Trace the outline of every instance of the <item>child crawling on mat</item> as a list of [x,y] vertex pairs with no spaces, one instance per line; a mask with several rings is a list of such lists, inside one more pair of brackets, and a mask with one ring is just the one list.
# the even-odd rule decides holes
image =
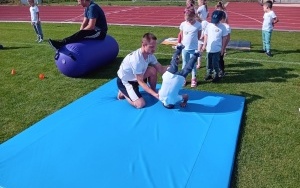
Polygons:
[[180,95],[178,94],[180,89],[181,89],[185,82],[185,80],[187,76],[192,70],[197,60],[200,55],[200,51],[195,51],[195,53],[185,65],[183,69],[179,71],[178,72],[178,67],[179,59],[181,52],[184,47],[183,45],[178,45],[176,50],[173,55],[171,60],[170,65],[167,69],[167,70],[162,76],[163,81],[162,82],[161,88],[158,93],[159,95],[159,99],[163,104],[163,106],[169,109],[170,109],[174,108],[175,104],[180,101],[181,101],[180,106],[182,107],[186,107],[188,99],[188,95],[186,94]]

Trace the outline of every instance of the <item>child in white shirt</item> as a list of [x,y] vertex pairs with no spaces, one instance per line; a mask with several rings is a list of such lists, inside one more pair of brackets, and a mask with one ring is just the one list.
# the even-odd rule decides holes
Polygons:
[[[185,65],[193,55],[196,49],[197,51],[198,49],[198,41],[201,35],[201,23],[197,21],[196,20],[196,15],[195,11],[193,7],[187,7],[185,10],[185,21],[180,24],[180,34],[181,38],[179,42],[180,43],[186,47],[182,50],[182,67],[186,66]],[[196,87],[197,85],[196,72],[196,66],[195,66],[192,71],[191,87]]]
[[225,66],[224,57],[226,52],[226,48],[230,40],[230,37],[231,29],[229,25],[229,24],[226,23],[226,16],[227,15],[223,14],[223,18],[222,18],[221,22],[225,27],[228,34],[226,37],[225,42],[225,49],[224,54],[220,56],[220,66],[219,64],[220,68],[220,77],[224,77],[225,75]]
[[[201,36],[198,42],[198,49],[200,50],[202,47],[204,43],[204,31],[207,25],[208,24],[207,19],[209,15],[209,13],[207,5],[207,1],[205,0],[198,0],[198,4],[199,6],[196,12],[199,20],[201,24],[202,28]],[[201,55],[198,59],[196,68],[199,69],[200,69],[201,65]]]
[[180,57],[181,52],[184,47],[183,45],[179,45],[178,44],[177,49],[173,55],[170,65],[167,69],[167,71],[163,74],[162,79],[163,79],[161,88],[160,89],[158,93],[159,95],[159,99],[163,104],[163,106],[169,109],[170,109],[174,108],[175,104],[180,101],[181,101],[180,105],[181,107],[185,107],[187,103],[188,99],[188,95],[187,94],[179,95],[179,91],[182,87],[188,74],[191,72],[194,67],[195,63],[197,62],[197,58],[201,55],[199,51],[194,52],[193,56],[190,58],[188,63],[184,66],[182,70],[178,71],[179,55]]
[[267,56],[272,57],[271,50],[270,52],[271,47],[270,43],[271,39],[271,37],[274,26],[279,20],[276,15],[272,9],[272,5],[273,5],[272,1],[266,1],[263,5],[264,14],[263,18],[264,18],[262,26],[262,36],[263,48],[263,52],[265,52]]
[[37,5],[35,5],[34,0],[28,0],[29,6],[30,4],[30,10],[29,8],[30,12],[31,20],[31,25],[32,25],[34,29],[36,34],[37,34],[37,40],[35,40],[39,43],[43,41],[43,34],[40,20],[39,9]]
[[207,67],[206,65],[207,72],[205,78],[206,81],[212,79],[212,82],[218,82],[220,79],[219,73],[220,71],[219,66],[220,56],[224,54],[225,49],[225,45],[227,33],[225,26],[221,23],[220,22],[224,14],[224,12],[219,10],[215,10],[212,14],[212,16],[211,23],[208,24],[206,29],[204,33],[204,43],[202,49],[203,52],[206,48],[207,54]]

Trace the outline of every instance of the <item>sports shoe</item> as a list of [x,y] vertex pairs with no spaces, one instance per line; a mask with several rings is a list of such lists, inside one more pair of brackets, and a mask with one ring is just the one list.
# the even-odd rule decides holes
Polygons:
[[201,56],[201,52],[197,50],[195,50],[194,55],[195,56],[200,57]]
[[39,39],[38,42],[39,43],[43,42],[43,39]]
[[60,49],[62,47],[62,43],[61,42],[49,39],[49,41],[48,41],[51,47],[56,50]]
[[185,46],[179,43],[176,47],[176,49],[177,49],[181,50],[185,48]]
[[225,73],[226,75],[225,71],[220,71],[219,73],[219,77],[225,77]]
[[266,52],[266,55],[270,57],[274,56],[272,55],[271,52]]
[[118,91],[117,98],[118,100],[122,100],[126,98],[125,97],[120,91]]
[[194,88],[192,87],[197,87],[197,82],[196,78],[192,78],[194,79],[191,79],[191,87]]
[[206,75],[204,79],[206,81],[213,79],[213,77],[209,74],[210,75]]
[[216,75],[212,80],[213,83],[219,82],[221,79],[222,78],[218,76],[220,75]]

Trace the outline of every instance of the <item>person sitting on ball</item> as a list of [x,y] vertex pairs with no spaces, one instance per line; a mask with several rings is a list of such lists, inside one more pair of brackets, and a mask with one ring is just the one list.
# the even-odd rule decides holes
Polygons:
[[80,30],[74,34],[61,40],[62,41],[49,39],[49,44],[56,50],[60,49],[63,46],[67,44],[77,42],[81,40],[92,39],[96,39],[101,40],[105,39],[108,30],[106,18],[104,12],[99,5],[98,5],[91,0],[77,0],[79,5],[80,5],[85,8],[84,13],[84,18],[81,25]]

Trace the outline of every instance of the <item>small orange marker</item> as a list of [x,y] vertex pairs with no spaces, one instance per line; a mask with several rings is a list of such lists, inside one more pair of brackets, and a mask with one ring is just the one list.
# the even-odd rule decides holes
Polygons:
[[39,79],[42,80],[45,78],[44,74],[40,73],[42,74],[39,74]]
[[12,69],[11,71],[11,75],[15,75],[16,73],[15,69]]

